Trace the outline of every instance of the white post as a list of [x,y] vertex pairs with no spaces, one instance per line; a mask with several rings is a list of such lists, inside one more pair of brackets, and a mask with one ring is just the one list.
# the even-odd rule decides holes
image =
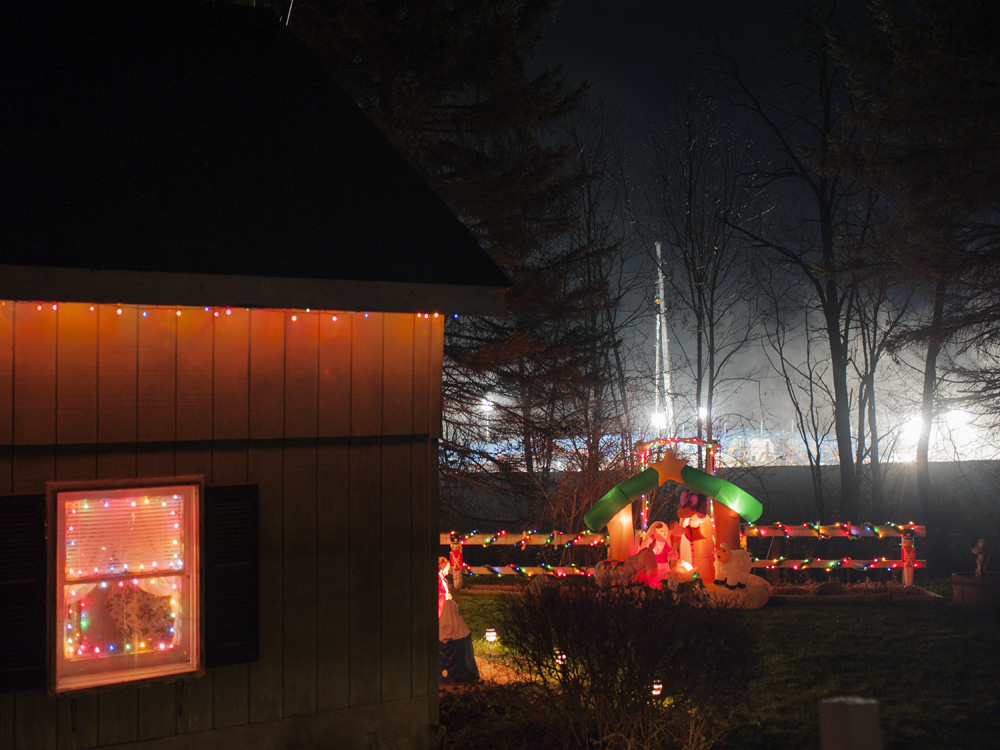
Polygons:
[[880,730],[879,705],[878,700],[856,697],[837,697],[821,700],[819,704],[821,745],[821,750],[882,750]]
[[[661,389],[662,351],[661,353],[662,339],[661,329],[662,323],[662,314],[658,311],[655,316],[654,374],[654,417],[656,421],[657,434],[659,438],[664,423],[661,419]],[[661,243],[655,242],[658,278],[656,304],[662,306],[663,301],[662,297],[663,291],[661,260]]]

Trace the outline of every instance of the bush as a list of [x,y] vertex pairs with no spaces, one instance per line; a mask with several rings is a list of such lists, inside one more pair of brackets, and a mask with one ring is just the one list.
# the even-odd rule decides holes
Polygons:
[[[616,589],[545,587],[506,598],[500,609],[500,624],[512,667],[535,678],[545,702],[565,725],[570,747],[633,748],[649,747],[708,748],[722,735],[730,717],[743,707],[744,685],[749,675],[754,648],[744,612],[708,606],[695,594],[683,597],[646,588]],[[663,686],[660,696],[652,696],[654,682]]]
[[560,735],[562,728],[552,712],[545,710],[544,700],[537,685],[529,683],[492,684],[484,683],[472,689],[440,693],[440,750],[546,750],[565,746]]

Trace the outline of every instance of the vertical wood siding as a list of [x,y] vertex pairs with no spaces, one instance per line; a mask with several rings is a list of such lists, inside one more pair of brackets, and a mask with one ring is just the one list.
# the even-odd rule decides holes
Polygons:
[[176,434],[177,333],[178,317],[172,310],[154,309],[142,311],[139,321],[137,372],[137,429],[139,442],[161,443],[174,441]]
[[98,380],[97,392],[98,412],[98,440],[102,443],[134,443],[137,439],[137,410],[138,406],[137,373],[138,369],[137,346],[139,311],[135,308],[118,308],[114,306],[101,305],[96,307],[98,323]]
[[88,306],[77,303],[64,303],[58,320],[57,339],[56,399],[57,409],[57,441],[61,444],[97,444],[97,400],[93,397],[97,390],[97,316],[91,313]]
[[194,310],[177,318],[176,355],[176,440],[181,441],[198,441],[211,440],[213,436],[213,401],[214,343],[213,339],[214,318],[203,310]]
[[56,434],[56,348],[57,312],[47,305],[36,305],[29,303],[15,303],[13,350],[14,354],[13,385],[14,443],[20,445],[54,445]]
[[350,658],[352,653],[349,622],[346,615],[350,594],[349,587],[350,551],[346,542],[351,537],[349,482],[351,445],[338,441],[324,441],[317,448],[317,539],[333,541],[318,545],[316,573],[324,594],[317,599],[317,710],[324,711],[347,708],[350,700]]
[[0,302],[0,493],[44,491],[45,481],[203,473],[208,484],[258,483],[260,491],[260,661],[212,669],[196,678],[137,686],[119,686],[57,699],[37,690],[0,695],[0,748],[85,748],[132,742],[409,698],[436,699],[432,623],[436,519],[435,442],[440,426],[442,319],[408,315],[255,310],[146,309],[108,305],[14,303]]
[[13,440],[13,336],[14,304],[9,302],[0,302],[0,447],[0,492],[7,494],[12,493],[12,456],[11,447]]
[[212,395],[213,423],[213,436],[215,441],[249,438],[249,379],[250,315],[248,310],[238,308],[224,311],[217,317],[213,316],[214,323],[213,336],[213,391]]

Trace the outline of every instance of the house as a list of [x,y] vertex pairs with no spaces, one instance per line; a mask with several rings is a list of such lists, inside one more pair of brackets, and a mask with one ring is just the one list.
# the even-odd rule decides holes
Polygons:
[[[444,315],[500,313],[507,280],[453,215],[270,12],[187,0],[96,0],[10,4],[0,9],[0,109],[3,219],[0,223],[0,619],[0,748],[190,748],[428,747],[437,714],[435,587],[437,540],[436,447],[440,426]],[[100,513],[78,528],[72,520],[94,501]]]

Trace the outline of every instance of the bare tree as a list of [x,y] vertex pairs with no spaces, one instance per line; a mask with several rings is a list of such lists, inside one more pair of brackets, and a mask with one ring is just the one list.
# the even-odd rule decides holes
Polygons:
[[830,26],[837,20],[843,3],[828,2],[818,11],[790,10],[794,31],[784,46],[779,75],[753,82],[736,56],[719,54],[714,57],[714,70],[725,88],[725,98],[736,110],[749,114],[759,127],[759,140],[770,148],[751,176],[754,186],[770,191],[770,205],[783,206],[783,210],[771,212],[767,226],[761,229],[744,225],[739,228],[777,263],[797,276],[796,284],[809,291],[808,307],[819,315],[829,360],[825,375],[828,379],[834,431],[840,466],[840,513],[855,518],[860,502],[860,483],[855,469],[852,423],[851,346],[858,323],[857,308],[843,284],[856,243],[868,224],[870,203],[864,184],[827,168],[828,155],[838,141],[852,138],[839,112],[851,103],[844,75],[831,56],[828,34]]
[[821,466],[824,449],[833,423],[830,391],[826,384],[830,365],[829,359],[816,353],[818,348],[822,351],[822,328],[818,331],[812,319],[822,317],[808,309],[808,298],[804,298],[788,280],[774,278],[780,274],[759,272],[756,276],[760,283],[761,295],[769,302],[764,337],[764,353],[773,370],[778,373],[784,384],[792,410],[794,426],[804,444],[813,490],[813,500],[818,514],[822,519],[827,509]]
[[[734,227],[749,222],[753,197],[740,178],[748,163],[749,142],[746,134],[734,130],[720,111],[720,106],[689,86],[682,94],[677,108],[649,127],[649,158],[645,178],[648,219],[644,230],[649,247],[658,239],[663,243],[662,267],[675,346],[671,361],[675,394],[680,380],[690,384],[689,404],[695,416],[696,437],[713,440],[717,402],[748,379],[747,372],[734,377],[734,362],[757,334],[756,301],[749,272],[755,249]],[[699,451],[699,466],[704,462],[703,453]]]
[[[1000,201],[1000,137],[996,125],[1000,104],[995,77],[1000,56],[995,42],[1000,25],[1000,7],[986,0],[947,3],[919,0],[906,6],[880,0],[872,3],[873,32],[858,44],[835,38],[837,55],[849,66],[856,100],[850,119],[866,130],[862,146],[847,150],[845,162],[876,187],[892,212],[894,232],[880,249],[883,256],[896,261],[908,278],[921,285],[924,314],[897,339],[899,347],[919,342],[925,346],[921,406],[922,424],[917,456],[918,494],[924,515],[931,510],[928,456],[941,357],[951,343],[961,352],[983,355],[988,364],[1000,327],[998,247],[1000,243],[1000,224],[996,219]],[[990,367],[985,369],[974,362],[950,372],[964,379],[970,396],[978,395],[980,405],[992,401]]]

